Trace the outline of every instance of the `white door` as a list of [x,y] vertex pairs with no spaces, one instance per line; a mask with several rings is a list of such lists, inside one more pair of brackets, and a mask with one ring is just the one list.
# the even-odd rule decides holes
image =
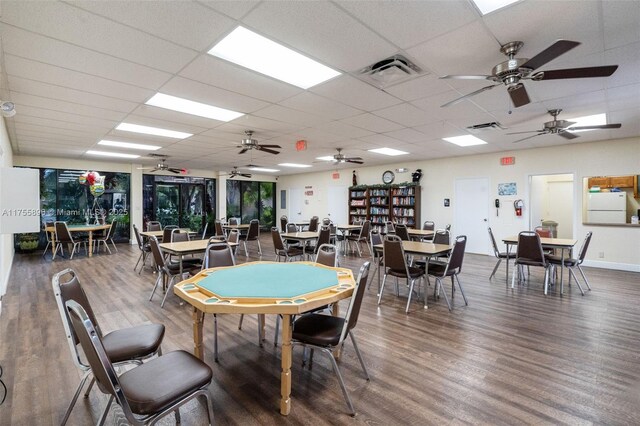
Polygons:
[[489,202],[489,178],[466,178],[455,180],[454,216],[452,242],[455,235],[467,235],[466,252],[484,254],[491,254],[490,245],[487,228],[488,226]]
[[552,220],[558,222],[557,233],[557,238],[573,238],[573,181],[553,181],[548,183],[548,200],[547,213],[544,218],[546,220]]
[[347,186],[330,186],[328,189],[328,200],[327,204],[328,208],[327,215],[335,225],[348,224],[348,202],[349,194]]
[[303,200],[303,192],[301,188],[290,188],[289,191],[289,195],[288,216],[289,222],[300,222],[304,219],[302,218]]

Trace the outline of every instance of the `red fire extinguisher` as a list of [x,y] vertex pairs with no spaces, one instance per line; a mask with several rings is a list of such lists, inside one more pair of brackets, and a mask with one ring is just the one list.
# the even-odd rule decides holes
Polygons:
[[514,201],[514,207],[516,216],[520,217],[521,215],[522,217],[522,210],[524,206],[524,203],[522,199],[519,199]]

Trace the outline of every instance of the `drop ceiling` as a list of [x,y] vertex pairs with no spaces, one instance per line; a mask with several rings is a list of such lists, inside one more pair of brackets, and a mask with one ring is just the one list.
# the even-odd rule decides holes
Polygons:
[[[17,116],[5,119],[15,155],[90,158],[86,153],[104,139],[161,145],[156,153],[167,154],[170,166],[191,169],[226,170],[251,163],[282,170],[279,174],[295,174],[301,170],[278,167],[278,163],[308,163],[343,148],[346,156],[361,156],[367,165],[505,151],[640,136],[640,1],[521,1],[483,17],[470,1],[331,1],[207,1],[54,2],[0,1],[1,71],[0,98],[16,103]],[[619,69],[610,77],[525,83],[532,103],[514,109],[503,86],[443,109],[440,105],[488,84],[477,80],[439,80],[445,74],[489,74],[493,66],[506,59],[499,51],[500,45],[517,39],[525,43],[517,57],[532,57],[560,38],[583,43],[540,69],[554,69],[619,64]],[[206,54],[208,50],[239,25],[291,48],[343,73],[339,76],[306,91]],[[562,119],[607,112],[608,123],[622,123],[622,128],[581,133],[579,138],[569,141],[554,135],[541,136],[513,145],[518,136],[505,133],[539,129],[550,118],[545,111],[562,107]],[[358,79],[357,71],[394,54],[404,54],[425,71],[425,75],[381,89]],[[245,113],[235,120],[223,122],[145,105],[146,101],[159,92]],[[508,128],[474,133],[488,144],[463,148],[444,142],[441,138],[467,134],[466,126],[496,121]],[[183,140],[142,135],[114,130],[122,122],[159,127],[195,134]],[[237,146],[248,128],[259,142],[283,146],[278,156],[254,151],[239,155]],[[406,157],[386,157],[366,150],[388,146],[412,153]],[[313,170],[334,170],[333,164],[313,163]],[[295,151],[295,141],[307,140],[307,151]],[[143,157],[132,161],[151,165],[155,160]]]

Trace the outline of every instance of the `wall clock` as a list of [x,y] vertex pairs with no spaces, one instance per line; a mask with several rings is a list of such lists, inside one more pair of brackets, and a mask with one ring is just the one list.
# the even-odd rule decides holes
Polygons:
[[384,172],[383,171],[382,178],[383,183],[387,184],[391,184],[394,181],[395,175],[392,171],[388,170]]

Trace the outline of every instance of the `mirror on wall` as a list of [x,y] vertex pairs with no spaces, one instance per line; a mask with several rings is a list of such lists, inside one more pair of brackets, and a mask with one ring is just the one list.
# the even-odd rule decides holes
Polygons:
[[640,216],[640,201],[638,193],[638,175],[613,175],[609,176],[591,176],[583,178],[583,224],[615,225],[638,224],[638,216]]

